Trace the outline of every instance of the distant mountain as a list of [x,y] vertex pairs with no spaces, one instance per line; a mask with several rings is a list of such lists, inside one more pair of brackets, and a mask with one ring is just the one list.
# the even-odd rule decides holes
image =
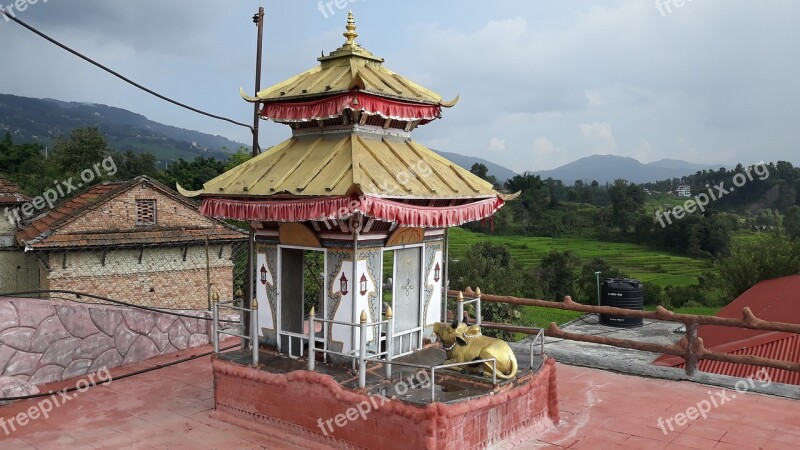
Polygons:
[[488,169],[488,175],[494,175],[500,184],[519,174],[507,168],[481,158],[466,156],[454,153],[435,151],[440,155],[445,158],[468,170],[476,163],[484,164]]
[[706,169],[719,169],[723,165],[705,165],[670,159],[663,159],[652,163],[644,164],[633,158],[610,155],[595,155],[586,157],[552,170],[536,172],[542,179],[550,178],[562,180],[566,184],[572,184],[577,180],[588,182],[595,180],[602,184],[613,182],[617,179],[624,179],[634,183],[643,183],[687,176]]
[[98,104],[67,102],[50,99],[39,99],[0,94],[0,134],[10,130],[16,142],[37,142],[47,145],[59,136],[68,134],[76,128],[95,126],[108,138],[110,147],[119,151],[149,152],[164,160],[182,158],[190,160],[198,156],[213,157],[220,159],[226,158],[223,147],[233,151],[245,145],[222,137],[166,125],[152,121],[141,115],[122,109]]

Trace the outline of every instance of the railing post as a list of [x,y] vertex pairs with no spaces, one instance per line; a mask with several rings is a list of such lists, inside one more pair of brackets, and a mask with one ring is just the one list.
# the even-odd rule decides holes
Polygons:
[[497,365],[496,367],[497,362],[495,358],[492,359],[493,363],[493,372],[492,376],[493,380],[493,385],[496,386],[497,384]]
[[218,304],[219,298],[219,294],[215,292],[212,296],[212,328],[214,355],[218,355],[220,346],[219,343],[219,309]]
[[685,358],[686,364],[685,368],[686,374],[690,377],[694,375],[697,369],[698,360],[694,350],[697,343],[698,335],[698,325],[696,321],[687,324],[686,334],[687,338],[687,353]]
[[456,305],[457,305],[456,318],[457,322],[459,323],[463,322],[464,312],[464,297],[463,292],[459,291],[457,298]]
[[431,403],[435,403],[435,367],[431,367]]
[[391,362],[393,358],[393,337],[395,328],[394,325],[393,311],[392,311],[391,307],[388,307],[386,313],[387,325],[386,348],[387,355],[385,356],[386,362],[385,364],[386,376],[387,379],[391,379],[391,375],[392,371]]
[[482,317],[481,304],[481,291],[479,287],[476,287],[475,293],[476,297],[476,322],[479,327],[481,324]]
[[315,309],[313,306],[309,314],[309,345],[308,356],[309,360],[308,364],[308,368],[311,372],[315,370],[315,317]]
[[253,366],[258,366],[259,362],[259,350],[258,327],[258,303],[257,298],[254,297],[251,304],[251,318],[252,340],[252,352]]
[[359,367],[359,388],[364,388],[366,384],[366,361],[365,363],[367,348],[367,314],[365,310],[361,312],[359,328],[360,328]]

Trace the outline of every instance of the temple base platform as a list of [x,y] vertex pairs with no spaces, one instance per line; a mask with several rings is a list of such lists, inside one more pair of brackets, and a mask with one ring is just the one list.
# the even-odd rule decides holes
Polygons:
[[[366,388],[358,389],[358,376],[351,368],[318,362],[315,371],[307,371],[307,360],[261,351],[259,367],[251,367],[247,352],[236,352],[219,354],[212,362],[213,366],[216,410],[211,414],[215,418],[254,431],[278,437],[294,436],[319,443],[319,448],[364,449],[481,449],[510,437],[517,432],[535,427],[545,431],[559,422],[555,365],[552,358],[535,356],[532,365],[527,355],[517,355],[521,369],[513,380],[499,380],[497,387],[482,377],[446,370],[437,370],[432,390],[428,371],[392,365],[392,378],[387,380],[381,364],[369,364]],[[395,361],[429,366],[444,363],[444,351],[431,346]]]

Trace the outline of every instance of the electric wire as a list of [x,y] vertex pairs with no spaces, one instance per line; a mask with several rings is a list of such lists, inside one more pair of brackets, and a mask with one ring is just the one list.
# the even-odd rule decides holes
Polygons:
[[139,89],[163,100],[180,107],[208,117],[227,122],[236,125],[250,129],[251,133],[255,133],[254,127],[250,125],[204,111],[190,106],[168,97],[146,87],[136,82],[100,63],[90,58],[49,36],[14,16],[8,14],[4,11],[0,9],[0,14],[9,20],[13,21],[49,42],[97,67],[114,76]]

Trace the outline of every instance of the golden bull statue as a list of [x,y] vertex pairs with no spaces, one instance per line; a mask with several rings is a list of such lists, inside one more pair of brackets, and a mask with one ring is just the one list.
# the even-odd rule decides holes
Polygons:
[[[436,323],[433,328],[434,332],[443,344],[447,357],[446,363],[466,362],[475,360],[490,359],[495,358],[497,371],[496,376],[501,379],[511,379],[515,377],[518,367],[516,358],[508,343],[502,340],[482,335],[478,325],[468,326],[455,320],[452,324],[444,323]],[[493,368],[491,361],[465,366],[470,373],[481,373],[485,376],[491,377]]]

